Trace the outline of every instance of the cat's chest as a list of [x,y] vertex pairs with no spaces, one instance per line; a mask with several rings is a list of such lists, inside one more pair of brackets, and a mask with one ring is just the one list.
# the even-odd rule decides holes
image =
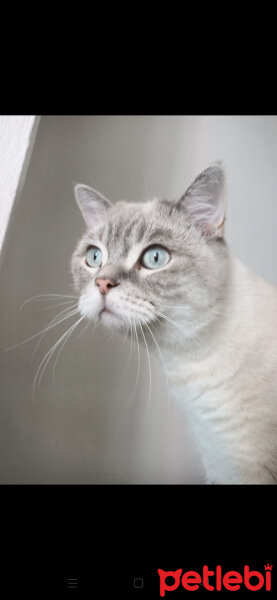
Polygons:
[[237,425],[239,420],[239,413],[236,409],[236,401],[232,392],[230,383],[232,379],[232,374],[228,369],[211,358],[196,365],[179,361],[174,359],[168,362],[168,375],[169,387],[172,400],[184,409],[204,460],[207,474],[212,473],[212,475],[222,482],[227,472],[230,479],[234,477],[234,467],[236,460],[234,447],[236,443],[241,444],[241,440],[236,438]]
[[[169,386],[172,392],[178,401],[183,400],[189,406],[191,402],[196,403],[198,399],[204,399],[206,404],[206,399],[214,397],[217,391],[224,386],[230,374],[221,363],[219,367],[219,361],[214,358],[208,358],[198,362],[180,359],[175,357],[170,357],[166,362]],[[200,400],[199,406],[202,404]]]
[[167,362],[169,388],[172,401],[177,403],[186,413],[195,432],[200,439],[209,441],[222,440],[226,441],[227,430],[237,423],[239,416],[238,406],[239,398],[234,392],[233,386],[234,374],[232,370],[223,360],[219,360],[214,356],[198,362],[183,361],[173,358]]

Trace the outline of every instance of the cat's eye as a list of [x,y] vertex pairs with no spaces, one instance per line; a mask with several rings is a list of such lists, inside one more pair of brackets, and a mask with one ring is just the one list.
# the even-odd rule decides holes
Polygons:
[[86,255],[86,262],[88,266],[93,267],[97,267],[101,266],[102,262],[102,253],[100,249],[98,247],[94,246],[90,246],[87,250]]
[[156,269],[160,268],[164,266],[168,263],[170,259],[170,255],[168,251],[164,248],[160,246],[153,246],[147,249],[143,254],[141,258],[141,262],[142,266],[148,269]]

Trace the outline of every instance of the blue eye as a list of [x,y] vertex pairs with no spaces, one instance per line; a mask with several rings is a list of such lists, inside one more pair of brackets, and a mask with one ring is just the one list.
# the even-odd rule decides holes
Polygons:
[[150,269],[157,269],[164,266],[168,263],[170,259],[170,255],[168,251],[164,248],[160,246],[154,246],[147,249],[142,256],[141,263],[145,268]]
[[88,266],[92,267],[96,267],[101,266],[102,262],[102,253],[100,249],[98,247],[94,246],[90,246],[87,251],[86,256],[86,262]]

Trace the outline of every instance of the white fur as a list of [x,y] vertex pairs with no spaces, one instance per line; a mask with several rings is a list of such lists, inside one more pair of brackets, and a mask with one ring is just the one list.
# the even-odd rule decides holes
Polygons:
[[203,338],[201,348],[191,356],[188,350],[176,349],[174,353],[168,348],[164,349],[172,393],[185,408],[202,455],[208,483],[240,484],[245,483],[277,483],[277,477],[277,338],[277,293],[276,288],[266,283],[234,259],[232,263],[231,287],[229,291],[228,308],[224,319],[207,338]]

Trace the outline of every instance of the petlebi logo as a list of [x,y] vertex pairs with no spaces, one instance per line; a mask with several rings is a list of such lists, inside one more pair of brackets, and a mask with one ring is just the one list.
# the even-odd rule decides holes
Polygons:
[[165,571],[161,569],[157,570],[160,580],[160,596],[164,597],[166,592],[172,592],[182,587],[187,591],[197,591],[201,584],[207,591],[219,591],[224,590],[233,591],[237,591],[244,587],[250,591],[257,591],[263,588],[266,591],[271,591],[271,574],[273,565],[267,563],[264,567],[263,572],[252,570],[249,565],[245,565],[242,572],[231,570],[224,573],[221,565],[217,565],[214,570],[210,570],[208,566],[204,565],[201,572],[192,570],[184,572],[181,568],[174,571]]

